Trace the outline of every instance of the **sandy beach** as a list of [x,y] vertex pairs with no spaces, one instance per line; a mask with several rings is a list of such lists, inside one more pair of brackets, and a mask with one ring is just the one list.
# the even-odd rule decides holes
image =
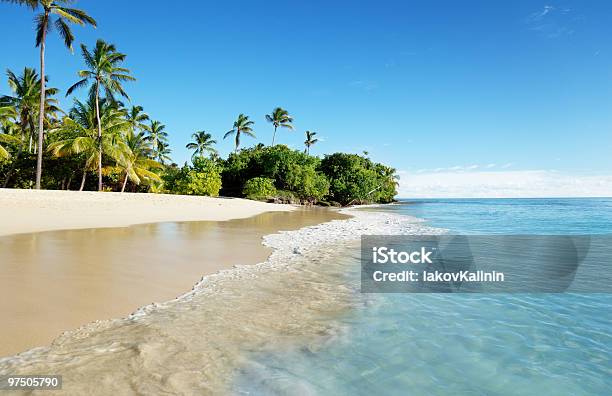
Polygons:
[[321,209],[309,209],[237,199],[223,199],[167,195],[42,191],[0,190],[0,212],[3,220],[0,229],[0,246],[2,261],[0,267],[0,312],[5,319],[0,330],[0,339],[12,341],[0,344],[0,357],[48,344],[64,331],[77,328],[92,321],[124,317],[140,307],[155,302],[164,302],[188,291],[200,278],[237,265],[255,264],[266,259],[272,250],[262,245],[262,236],[282,230],[292,230],[342,217],[339,213]]
[[288,211],[294,208],[289,205],[272,204],[242,199],[160,194],[97,192],[38,190],[0,189],[0,235],[57,230],[110,227],[121,227],[138,224],[174,221],[219,221],[249,217],[269,211]]

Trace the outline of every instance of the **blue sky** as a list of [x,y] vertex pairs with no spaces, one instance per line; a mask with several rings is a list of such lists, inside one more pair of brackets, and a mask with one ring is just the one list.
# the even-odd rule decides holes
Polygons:
[[[385,162],[401,171],[404,196],[425,176],[456,175],[458,180],[487,176],[488,183],[525,172],[545,172],[552,181],[564,178],[574,187],[587,177],[608,187],[612,173],[612,4],[608,1],[389,1],[229,2],[181,1],[166,7],[145,7],[156,2],[108,0],[104,2],[81,0],[75,3],[97,19],[99,28],[75,28],[77,41],[92,45],[98,37],[114,43],[128,55],[126,65],[139,80],[126,86],[135,104],[141,104],[150,115],[167,125],[176,162],[181,163],[190,158],[185,146],[194,130],[207,130],[217,138],[222,155],[231,150],[232,141],[221,139],[239,113],[248,114],[255,122],[256,140],[244,139],[244,145],[271,141],[272,129],[263,116],[279,105],[289,110],[295,117],[296,132],[281,131],[278,141],[302,149],[305,129],[317,131],[322,140],[313,149],[314,154],[369,151],[372,159]],[[0,2],[0,33],[3,37],[0,68],[17,70],[38,64],[31,10]],[[82,64],[78,48],[72,56],[54,33],[49,39],[47,65],[51,85],[65,90],[74,80]],[[0,82],[0,93],[9,93],[5,80]],[[73,99],[62,99],[67,108]]]

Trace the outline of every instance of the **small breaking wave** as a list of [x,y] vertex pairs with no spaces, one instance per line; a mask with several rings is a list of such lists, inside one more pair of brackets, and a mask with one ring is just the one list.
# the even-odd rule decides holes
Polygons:
[[64,392],[97,394],[211,393],[226,391],[234,369],[248,362],[247,353],[286,343],[291,344],[306,337],[325,337],[331,340],[343,333],[329,319],[348,311],[357,301],[355,287],[346,281],[347,268],[358,253],[355,243],[361,234],[419,234],[440,232],[411,217],[387,213],[349,209],[343,211],[353,217],[346,220],[337,220],[293,231],[281,232],[264,237],[263,244],[274,249],[266,262],[254,265],[239,266],[202,278],[191,291],[167,302],[142,307],[126,318],[95,322],[61,335],[48,347],[38,348],[0,360],[0,374],[19,374],[46,373],[63,375]]

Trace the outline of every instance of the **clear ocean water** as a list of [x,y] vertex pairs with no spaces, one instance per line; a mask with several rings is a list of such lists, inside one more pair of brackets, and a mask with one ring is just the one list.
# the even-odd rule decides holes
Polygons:
[[[284,346],[272,351],[254,351],[248,364],[236,375],[234,388],[235,394],[415,395],[612,395],[612,294],[473,294],[362,294],[355,309],[343,317],[330,319],[339,330],[337,336],[294,346]],[[448,229],[453,233],[480,234],[612,234],[612,199],[466,199],[462,200],[410,200],[380,209],[415,216],[426,220],[429,225]],[[347,282],[358,282],[358,254],[347,256],[347,268],[357,268],[347,274]]]

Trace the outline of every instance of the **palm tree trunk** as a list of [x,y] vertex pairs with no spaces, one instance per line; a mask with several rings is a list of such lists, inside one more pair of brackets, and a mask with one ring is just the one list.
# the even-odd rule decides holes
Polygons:
[[239,136],[240,132],[238,129],[236,133],[235,144],[235,151],[234,151],[237,155],[238,148],[240,143],[240,139]]
[[128,178],[128,173],[126,170],[126,173],[123,183],[121,191],[123,193],[125,190],[127,184]]
[[272,146],[274,146],[275,140],[275,136],[277,129],[276,125],[274,128],[274,130],[272,144]]
[[86,168],[83,170],[83,174],[81,184],[79,190],[79,191],[83,191],[85,185],[87,173],[87,169]]
[[40,46],[40,69],[41,85],[40,98],[39,117],[38,140],[37,162],[36,175],[36,182],[35,189],[41,189],[42,167],[43,146],[44,132],[45,102],[46,91],[45,82],[45,44],[49,11],[45,10],[44,19],[42,29],[42,36]]
[[99,100],[99,80],[96,80],[95,105],[96,103],[96,115],[98,134],[98,151],[99,149],[98,158],[98,191],[102,191],[102,134],[100,117]]

